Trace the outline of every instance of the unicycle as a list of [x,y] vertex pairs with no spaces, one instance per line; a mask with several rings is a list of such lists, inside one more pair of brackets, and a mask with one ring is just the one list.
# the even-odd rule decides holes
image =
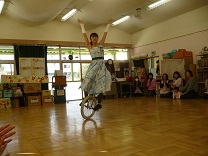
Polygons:
[[90,95],[88,96],[82,100],[81,109],[81,114],[84,119],[90,119],[95,113],[96,112],[92,109],[97,105],[97,100],[94,95]]

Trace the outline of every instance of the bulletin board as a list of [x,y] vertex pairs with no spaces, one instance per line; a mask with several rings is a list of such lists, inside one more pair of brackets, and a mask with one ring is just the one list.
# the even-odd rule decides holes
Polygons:
[[19,75],[26,76],[33,75],[44,76],[45,74],[45,59],[43,58],[27,58],[25,57],[21,58],[20,56],[19,61]]

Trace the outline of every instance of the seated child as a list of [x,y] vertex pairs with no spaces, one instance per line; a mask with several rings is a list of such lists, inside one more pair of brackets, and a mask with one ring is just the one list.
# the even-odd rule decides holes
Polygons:
[[141,92],[142,89],[142,86],[140,85],[142,85],[140,81],[138,76],[136,76],[135,79],[134,85],[133,86],[134,94],[142,94],[142,90]]
[[156,81],[153,77],[153,74],[151,73],[148,74],[148,78],[147,85],[148,89],[145,95],[146,96],[155,96],[156,94]]
[[182,94],[179,90],[179,88],[178,87],[174,87],[173,92],[173,99],[180,99],[180,97]]

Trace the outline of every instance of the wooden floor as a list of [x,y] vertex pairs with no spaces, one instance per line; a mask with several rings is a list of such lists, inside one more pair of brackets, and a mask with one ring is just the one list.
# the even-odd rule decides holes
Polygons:
[[0,110],[0,125],[8,122],[16,126],[16,130],[17,134],[13,137],[13,142],[9,144],[7,149],[11,156],[21,155],[50,156],[208,156],[208,100],[203,99],[185,100],[162,99],[153,97],[136,97],[128,98],[108,99],[103,101],[103,108],[94,115],[92,119],[87,121],[82,118],[80,114],[80,110],[79,101],[71,102],[67,104],[57,104],[53,106],[43,107],[39,106],[15,108],[8,110]]

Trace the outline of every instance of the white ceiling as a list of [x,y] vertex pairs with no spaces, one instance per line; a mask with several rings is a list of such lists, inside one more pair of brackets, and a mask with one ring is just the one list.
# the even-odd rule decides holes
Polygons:
[[[116,20],[126,15],[131,15],[132,18],[126,22],[115,26],[129,33],[133,33],[161,22],[172,18],[179,15],[193,10],[203,6],[208,5],[208,0],[173,0],[169,2],[164,5],[152,10],[147,10],[147,6],[157,0],[9,0],[8,2],[7,0],[2,13],[8,15],[19,21],[27,25],[32,26],[39,25],[55,19],[60,20],[63,15],[73,8],[76,8],[80,11],[67,21],[74,25],[79,26],[77,23],[77,19],[80,18],[83,20],[86,26],[86,29],[92,29],[104,24],[111,18]],[[141,8],[141,13],[142,19],[134,17],[137,13],[136,8]]]

